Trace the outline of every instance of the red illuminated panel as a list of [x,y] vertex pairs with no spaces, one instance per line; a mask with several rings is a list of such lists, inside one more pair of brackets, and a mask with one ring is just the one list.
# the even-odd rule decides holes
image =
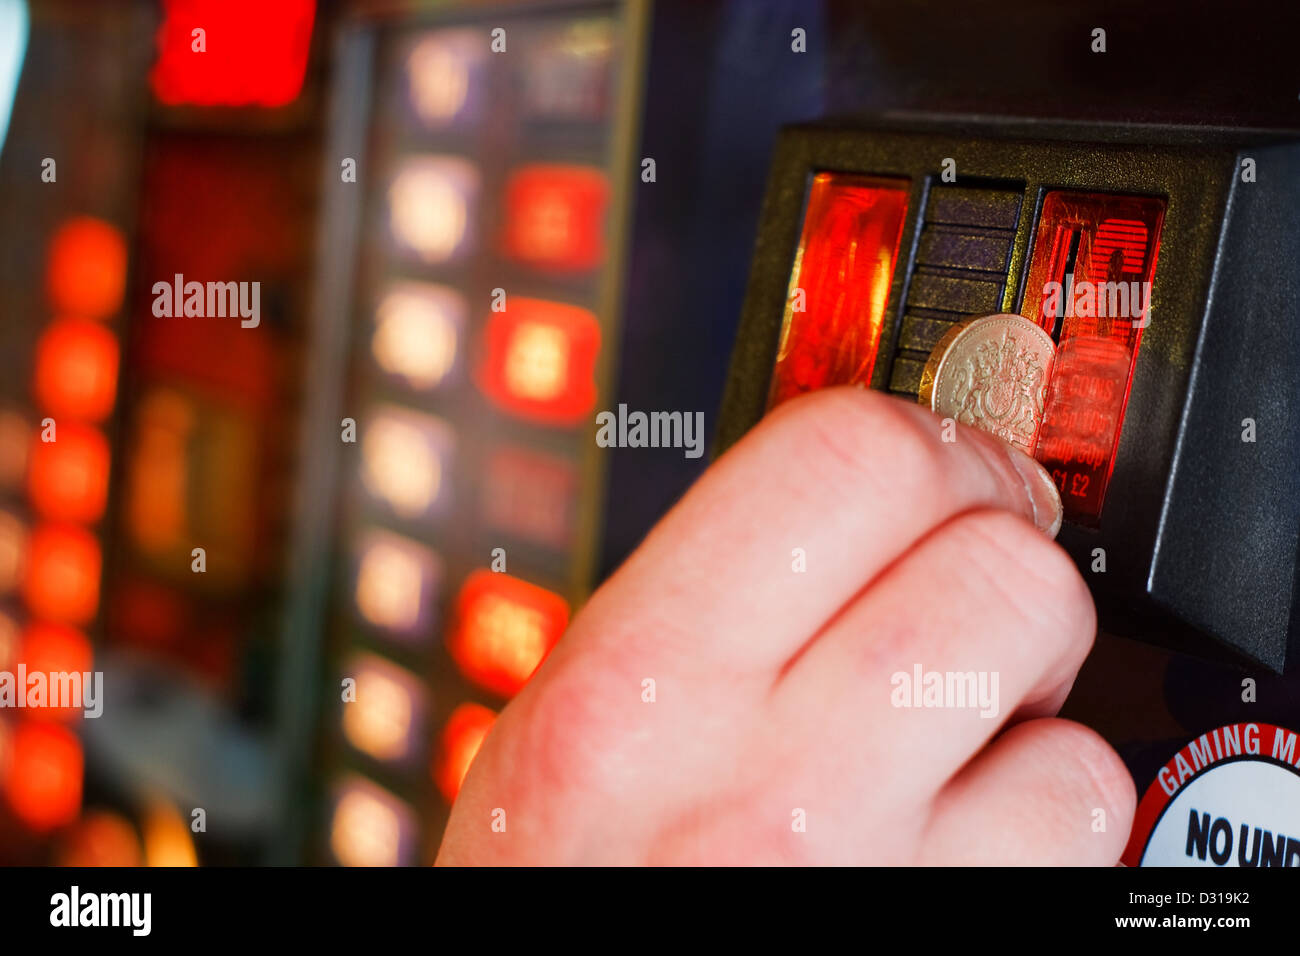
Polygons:
[[604,257],[603,225],[610,192],[607,181],[601,170],[579,166],[539,164],[522,168],[511,176],[506,186],[506,225],[503,241],[504,254],[517,261],[540,269],[567,272],[588,270],[600,264]]
[[90,524],[98,521],[104,511],[107,495],[110,454],[107,440],[94,428],[66,421],[57,428],[57,440],[52,442],[33,440],[28,475],[28,495],[35,509],[45,518]]
[[5,796],[15,815],[29,828],[38,832],[45,832],[74,821],[80,810],[84,762],[81,745],[76,736],[63,726],[46,722],[24,721],[16,727],[11,739],[10,771],[5,782]]
[[74,525],[45,524],[36,528],[29,538],[27,562],[23,591],[26,604],[33,615],[52,621],[77,625],[83,625],[93,618],[98,606],[101,557],[99,544],[92,534]]
[[457,604],[458,622],[450,641],[450,653],[466,677],[489,690],[506,697],[511,696],[521,688],[560,638],[568,623],[569,609],[567,603],[556,594],[503,573],[481,570],[473,573],[462,587]]
[[1165,201],[1161,198],[1058,192],[1045,196],[1029,271],[1022,313],[1056,336],[1059,345],[1046,395],[1045,415],[1034,454],[1051,471],[1061,493],[1066,519],[1095,527],[1099,519],[1117,448],[1143,328],[1149,319],[1151,284],[1156,266]]
[[522,418],[545,424],[574,425],[588,415],[596,399],[594,372],[601,334],[595,314],[579,307],[547,301],[511,296],[505,311],[492,313],[487,324],[484,359],[478,370],[478,383],[486,395],[501,408]]
[[59,228],[51,243],[47,266],[47,287],[51,303],[56,311],[90,319],[104,319],[117,312],[121,305],[125,289],[127,256],[125,240],[119,230],[105,222],[89,217],[79,217],[68,221]]
[[296,100],[303,83],[308,58],[316,0],[184,0],[163,0],[164,18],[157,35],[158,59],[150,78],[156,99],[168,105],[230,106],[243,105],[278,107]]
[[877,353],[908,200],[907,181],[822,172],[814,176],[789,289],[784,322],[769,397],[769,408],[808,391],[839,384],[869,384]]
[[98,422],[111,413],[116,395],[119,354],[117,339],[109,330],[94,322],[76,318],[64,318],[51,323],[37,343],[33,381],[34,392],[41,409],[57,419],[69,418]]
[[[80,674],[84,675],[92,670],[93,655],[90,643],[84,634],[74,628],[46,622],[33,622],[27,627],[22,636],[18,659],[24,663],[28,674]],[[35,717],[49,717],[64,720],[70,719],[83,712],[77,706],[59,707],[48,706],[44,709],[28,711]],[[47,703],[53,703],[52,697]]]
[[439,751],[433,772],[436,785],[449,803],[454,802],[467,772],[497,716],[494,711],[475,703],[463,703],[451,714],[441,736]]

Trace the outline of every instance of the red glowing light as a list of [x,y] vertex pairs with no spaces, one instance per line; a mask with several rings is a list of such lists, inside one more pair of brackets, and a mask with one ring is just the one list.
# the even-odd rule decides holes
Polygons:
[[78,217],[68,221],[59,228],[51,242],[47,265],[47,290],[55,311],[90,319],[104,319],[117,312],[121,305],[125,289],[127,256],[126,242],[120,231],[108,223],[89,217]]
[[1156,265],[1165,201],[1160,198],[1056,192],[1045,197],[1030,265],[1022,313],[1056,335],[1058,343],[1035,455],[1051,472],[1060,490],[1066,520],[1094,526],[1098,523],[1117,448],[1143,328],[1149,319],[1150,291]]
[[505,193],[506,223],[503,244],[504,254],[522,263],[541,269],[568,272],[588,270],[600,264],[604,257],[603,227],[609,192],[606,176],[598,169],[579,166],[537,164],[524,167],[510,176]]
[[157,99],[168,105],[229,106],[251,105],[278,108],[296,99],[303,85],[310,46],[316,0],[277,0],[273,4],[254,0],[163,0],[164,18],[156,38],[159,56],[150,78]]
[[45,518],[90,524],[98,521],[104,511],[107,495],[110,455],[108,442],[95,428],[65,421],[57,430],[57,440],[52,442],[32,441],[28,474],[28,495],[35,509]]
[[61,725],[36,721],[24,721],[16,727],[11,740],[11,771],[5,781],[5,794],[14,814],[31,830],[44,833],[75,820],[80,810],[84,763],[81,745],[76,735]]
[[454,802],[469,768],[497,717],[494,711],[475,703],[464,703],[457,707],[450,716],[442,732],[438,756],[433,771],[435,782],[448,802]]
[[583,308],[559,303],[511,296],[505,311],[492,313],[487,325],[485,358],[478,371],[478,383],[487,396],[504,409],[523,418],[545,424],[570,425],[581,421],[595,404],[595,364],[600,342],[600,331],[596,316]]
[[111,411],[116,397],[119,351],[115,336],[101,325],[83,319],[68,318],[55,321],[45,330],[37,344],[33,385],[35,396],[42,409],[58,420],[68,418],[94,422],[102,421]]
[[[81,632],[68,626],[46,622],[31,622],[23,632],[18,658],[26,667],[27,673],[86,674],[92,670],[93,654],[89,639]],[[73,718],[83,711],[79,706],[60,707],[48,706],[30,713],[35,716],[65,720]]]
[[51,621],[82,626],[93,618],[98,607],[101,554],[98,540],[87,531],[75,525],[44,524],[37,527],[30,536],[26,572],[23,589],[26,605],[33,615]]
[[450,641],[449,651],[464,674],[471,680],[489,690],[506,697],[512,696],[523,686],[560,638],[568,624],[569,608],[563,598],[547,590],[502,573],[480,570],[472,574],[463,585],[457,601],[458,623]]
[[814,176],[789,289],[784,322],[769,397],[769,407],[806,392],[838,384],[870,385],[908,202],[907,181],[822,172]]

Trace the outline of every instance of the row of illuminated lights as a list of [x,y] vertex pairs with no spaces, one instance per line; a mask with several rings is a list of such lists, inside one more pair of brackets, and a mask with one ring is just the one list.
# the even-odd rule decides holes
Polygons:
[[[0,412],[0,490],[17,490],[25,483],[28,505],[37,522],[30,528],[13,511],[0,510],[0,598],[20,592],[29,618],[23,627],[9,614],[0,614],[0,670],[23,664],[32,672],[84,672],[92,670],[93,652],[83,629],[98,612],[101,546],[92,529],[105,512],[110,464],[109,443],[98,427],[111,414],[115,400],[119,352],[116,336],[101,323],[120,309],[125,289],[126,244],[118,230],[98,220],[80,216],[57,229],[47,256],[46,291],[56,318],[44,330],[36,346],[33,391],[41,422],[34,426],[15,410]],[[40,833],[74,821],[80,812],[83,760],[80,739],[62,723],[78,712],[44,708],[31,712],[3,734],[8,742],[0,761],[0,778],[9,808],[28,827]]]
[[[605,173],[594,167],[540,162],[523,166],[508,176],[504,191],[504,224],[499,243],[500,252],[509,260],[542,271],[566,274],[587,272],[603,263],[605,255],[604,226],[610,191]],[[452,263],[474,251],[479,244],[478,211],[484,183],[477,167],[467,159],[451,155],[415,155],[402,158],[387,190],[387,213],[390,232],[398,247],[428,266]]]
[[510,93],[525,116],[539,119],[597,121],[604,117],[612,90],[610,65],[614,44],[614,23],[607,17],[589,17],[553,25],[529,24],[521,31],[516,27],[499,28],[494,24],[477,28],[463,27],[445,28],[421,35],[411,43],[404,62],[409,107],[420,123],[433,129],[464,128],[499,112],[500,103],[492,102],[486,80],[486,68],[493,51],[509,54],[524,40],[521,56],[506,57],[506,61],[523,67]]
[[[562,635],[570,616],[567,603],[554,593],[503,573],[481,570],[469,575],[457,598],[456,621],[447,649],[462,673],[473,683],[501,697],[511,697],[524,685]],[[430,706],[427,690],[417,675],[375,654],[363,651],[351,659],[347,674],[355,680],[354,697],[343,704],[342,731],[349,744],[372,759],[391,766],[408,766],[426,747],[420,735]],[[355,775],[338,785],[329,839],[336,859],[346,865],[403,865],[411,863],[416,844],[417,815],[406,802],[366,779]],[[389,538],[370,542],[358,577],[357,604],[364,618],[387,629],[398,623],[410,633],[423,619],[416,596],[426,590],[421,579],[411,580],[402,562],[411,558],[406,545]],[[497,716],[492,709],[466,701],[453,710],[439,736],[429,770],[434,782],[449,803],[455,800],[466,772]]]

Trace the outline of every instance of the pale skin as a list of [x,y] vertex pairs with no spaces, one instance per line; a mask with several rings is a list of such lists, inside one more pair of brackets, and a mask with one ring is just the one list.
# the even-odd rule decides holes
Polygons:
[[[438,857],[439,864],[1116,864],[1126,842],[1136,802],[1132,779],[1116,753],[1093,730],[1055,717],[1095,636],[1095,608],[1077,568],[1052,539],[1060,525],[1060,501],[1039,465],[984,433],[960,427],[947,443],[939,419],[918,406],[858,388],[835,388],[785,403],[718,460],[578,614],[563,640],[497,722],[465,780]],[[1000,711],[992,720],[972,708],[904,708],[892,702],[891,676],[920,665],[927,671],[997,671]],[[806,572],[794,571],[796,547],[806,555]]]

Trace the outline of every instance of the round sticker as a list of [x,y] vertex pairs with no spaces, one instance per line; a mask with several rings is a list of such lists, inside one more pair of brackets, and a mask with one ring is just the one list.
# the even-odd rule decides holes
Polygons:
[[1240,723],[1217,728],[1190,742],[1160,769],[1138,806],[1134,826],[1121,862],[1128,866],[1300,867],[1300,734],[1265,723]]

